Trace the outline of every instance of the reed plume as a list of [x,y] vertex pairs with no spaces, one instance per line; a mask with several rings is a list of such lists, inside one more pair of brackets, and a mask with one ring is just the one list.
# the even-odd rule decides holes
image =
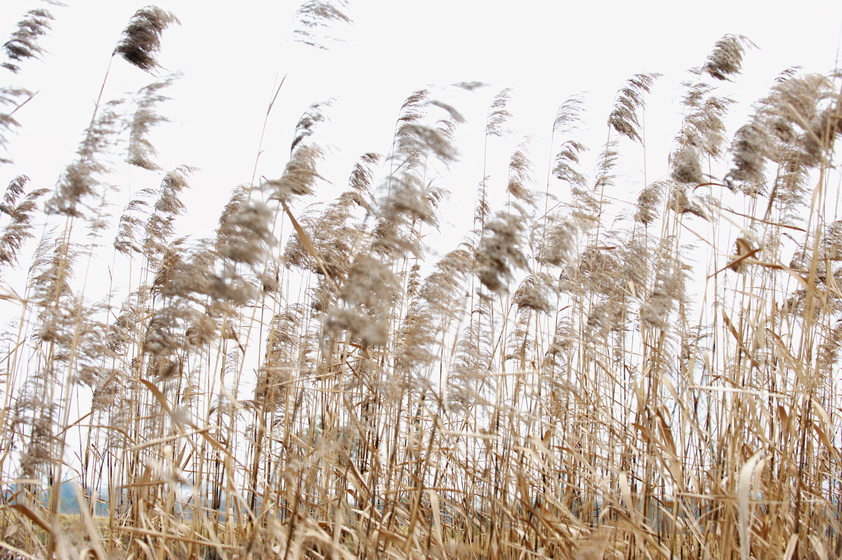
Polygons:
[[103,159],[116,142],[116,138],[123,125],[122,107],[124,99],[108,101],[85,132],[84,138],[77,149],[77,159],[65,168],[55,188],[52,196],[45,205],[49,213],[64,215],[75,218],[83,217],[85,207],[90,208],[91,198],[97,195],[102,196],[104,187],[102,175],[108,170]]
[[113,54],[118,55],[134,66],[148,72],[153,72],[159,68],[157,56],[161,46],[161,37],[164,31],[171,25],[180,23],[178,19],[171,13],[154,6],[146,6],[135,13],[124,30],[121,38],[114,50]]
[[608,118],[608,123],[611,128],[620,134],[626,136],[632,140],[639,142],[643,141],[640,134],[640,123],[637,113],[644,105],[644,95],[649,93],[656,79],[662,75],[655,73],[641,73],[633,76],[626,81],[616,97],[613,108]]
[[[31,98],[32,94],[23,88],[18,88],[5,86],[0,88],[0,107],[13,107],[12,111],[4,112],[0,112],[0,146],[4,151],[8,151],[8,139],[7,135],[18,127],[19,123],[13,116],[18,109]],[[0,155],[0,164],[11,163],[11,159],[7,157]]]
[[338,23],[352,24],[352,20],[348,13],[348,2],[344,0],[307,0],[300,5],[296,12],[295,19],[296,24],[293,31],[294,40],[303,44],[322,50],[328,50],[327,44],[332,38],[327,34],[333,24]]
[[482,284],[490,291],[501,293],[506,292],[509,284],[518,269],[526,268],[528,263],[523,251],[525,229],[522,221],[523,217],[516,209],[511,212],[500,212],[487,224],[481,241],[476,254],[476,267],[477,275]]
[[38,208],[38,200],[49,192],[48,189],[37,189],[33,190],[18,202],[29,179],[26,175],[21,175],[12,180],[7,188],[0,206],[0,213],[5,214],[9,220],[3,227],[0,237],[0,265],[12,265],[16,263],[18,254],[26,241],[34,236],[32,220]]
[[44,8],[35,8],[27,12],[17,24],[17,28],[12,33],[9,39],[4,43],[2,47],[7,60],[0,65],[15,74],[21,70],[19,65],[23,60],[38,58],[45,53],[43,47],[39,44],[39,40],[50,32],[54,18],[50,11]]
[[165,88],[169,87],[178,76],[172,75],[161,81],[155,82],[144,87],[138,92],[137,106],[130,122],[130,130],[126,162],[150,171],[157,171],[161,168],[154,160],[157,152],[149,139],[149,134],[152,128],[161,123],[168,122],[167,118],[160,115],[157,111],[157,105],[168,100],[161,92]]
[[743,57],[746,49],[755,46],[747,37],[740,35],[727,34],[717,41],[713,50],[700,70],[718,80],[729,80],[741,71]]
[[317,170],[317,164],[323,155],[323,149],[315,143],[304,141],[314,134],[318,124],[324,120],[324,108],[329,106],[330,102],[318,102],[311,105],[301,116],[296,126],[295,133],[290,150],[290,156],[283,173],[279,179],[265,181],[260,188],[268,192],[272,200],[285,201],[293,197],[304,196],[312,194],[317,181],[321,178]]

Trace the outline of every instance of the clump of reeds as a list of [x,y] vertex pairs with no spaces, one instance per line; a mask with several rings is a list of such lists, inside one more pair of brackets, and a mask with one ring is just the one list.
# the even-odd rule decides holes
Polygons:
[[[839,77],[784,71],[738,131],[725,128],[732,99],[717,94],[720,81],[737,79],[749,40],[726,35],[683,87],[682,112],[663,178],[629,179],[622,171],[647,145],[642,111],[657,74],[637,74],[623,84],[611,109],[593,174],[581,170],[580,98],[565,100],[554,117],[546,178],[538,178],[526,139],[515,146],[500,177],[483,162],[472,230],[439,252],[425,241],[449,202],[444,186],[457,157],[462,110],[433,85],[410,94],[401,106],[384,157],[362,145],[345,189],[326,201],[321,166],[332,154],[317,141],[331,103],[315,103],[298,120],[285,163],[275,177],[234,187],[210,240],[182,235],[179,225],[193,168],[160,169],[151,136],[168,79],[142,88],[132,118],[125,117],[123,101],[99,102],[73,162],[65,169],[51,195],[15,174],[0,203],[0,265],[6,273],[23,255],[42,224],[25,281],[3,280],[0,299],[18,315],[0,339],[0,452],[2,553],[21,557],[292,558],[357,557],[512,558],[828,558],[841,553],[837,375],[842,342],[842,222],[832,201],[838,196]],[[107,295],[90,293],[95,241],[108,217],[109,171],[126,163],[145,169],[114,227],[112,279]],[[114,52],[145,71],[156,71],[161,32],[177,19],[156,7],[137,11]],[[321,47],[325,23],[350,21],[343,3],[309,1],[297,13],[299,41]],[[487,148],[511,134],[511,90],[493,95],[481,139]],[[76,483],[79,512],[61,512],[68,482]],[[7,52],[36,53],[34,29]],[[83,244],[74,224],[91,222]]]

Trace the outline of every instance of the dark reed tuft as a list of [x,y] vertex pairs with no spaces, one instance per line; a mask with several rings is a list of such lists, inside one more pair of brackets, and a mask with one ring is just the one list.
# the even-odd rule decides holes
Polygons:
[[731,152],[734,160],[734,165],[726,178],[727,183],[732,189],[736,188],[734,182],[741,184],[743,192],[750,194],[759,194],[765,191],[765,174],[766,160],[765,156],[769,148],[770,139],[768,135],[758,123],[751,122],[741,127],[734,136]]
[[538,262],[558,267],[572,263],[578,254],[580,235],[586,227],[581,221],[571,217],[561,217],[555,214],[550,216],[539,241],[536,258]]
[[224,258],[236,263],[242,263],[253,266],[264,261],[268,253],[272,237],[272,225],[274,221],[274,212],[264,203],[250,198],[248,190],[238,186],[222,213],[216,233],[215,250]]
[[163,33],[170,25],[180,23],[176,16],[155,6],[147,6],[139,10],[133,15],[124,31],[121,39],[115,49],[113,54],[122,56],[126,61],[142,70],[149,72],[156,70],[159,66],[156,58],[161,46],[161,37]]
[[319,124],[326,120],[325,109],[330,108],[334,101],[330,99],[325,101],[315,102],[303,113],[296,125],[292,142],[290,148],[290,153],[293,154],[298,146],[306,139],[312,135]]
[[362,195],[367,197],[371,195],[372,186],[374,174],[373,167],[381,162],[382,156],[379,154],[371,152],[362,155],[355,164],[349,179],[349,187]]
[[679,183],[666,183],[669,188],[669,209],[678,214],[683,214],[688,213],[705,219],[709,219],[701,200],[688,195],[688,185]]
[[756,46],[747,37],[740,35],[727,34],[716,42],[714,47],[707,60],[701,69],[701,71],[718,80],[729,80],[741,71],[742,62],[744,53],[747,48]]
[[654,221],[658,216],[658,207],[661,203],[664,189],[667,184],[665,181],[656,181],[642,189],[638,197],[637,206],[634,218],[637,222],[648,225]]
[[529,275],[520,283],[513,296],[513,302],[517,307],[547,313],[551,311],[550,295],[557,290],[556,280],[546,273],[534,273]]
[[702,184],[705,180],[698,151],[693,146],[685,145],[672,155],[670,163],[671,165],[671,178],[678,183]]
[[10,181],[10,182],[4,194],[2,202],[0,205],[0,212],[4,213],[10,216],[14,216],[14,207],[17,201],[25,191],[25,186],[29,179],[26,175],[21,175]]
[[40,57],[44,52],[38,41],[50,31],[54,18],[48,10],[41,8],[29,10],[17,24],[17,29],[12,33],[10,38],[2,46],[8,60],[0,65],[14,73],[18,73],[20,69],[19,63],[25,60]]
[[11,265],[15,263],[19,252],[25,242],[34,236],[32,232],[33,227],[32,222],[33,215],[37,209],[37,201],[50,191],[46,189],[37,189],[32,191],[18,203],[18,200],[24,192],[24,186],[29,181],[28,177],[21,175],[11,181],[0,204],[0,213],[7,215],[10,219],[3,227],[0,237],[0,265]]
[[498,212],[491,221],[486,224],[485,230],[476,255],[476,272],[479,279],[486,288],[493,292],[502,293],[506,292],[510,281],[514,278],[516,270],[526,268],[528,263],[527,259],[523,252],[524,237],[525,231],[522,213],[516,211],[510,212]]
[[644,107],[644,95],[649,93],[656,79],[661,75],[657,73],[644,73],[642,74],[635,74],[632,78],[628,79],[618,93],[614,106],[609,116],[608,121],[609,126],[618,133],[638,142],[642,142],[639,128],[640,124],[637,112]]

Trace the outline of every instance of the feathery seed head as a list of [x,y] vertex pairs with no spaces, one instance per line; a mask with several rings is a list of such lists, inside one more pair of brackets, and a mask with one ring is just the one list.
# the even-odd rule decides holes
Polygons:
[[514,276],[514,270],[526,268],[528,263],[526,258],[522,251],[524,228],[523,217],[520,213],[500,212],[486,225],[486,231],[482,238],[476,257],[476,272],[483,285],[491,291],[501,293],[506,291],[508,283]]
[[163,80],[146,86],[138,92],[139,96],[136,109],[130,123],[129,145],[126,161],[130,164],[155,172],[161,168],[154,162],[157,152],[148,137],[152,128],[161,123],[168,122],[169,119],[160,115],[156,111],[156,106],[160,103],[170,99],[161,94],[161,90],[171,85],[179,76],[174,74]]
[[608,121],[610,128],[634,141],[642,142],[639,129],[640,123],[637,114],[638,110],[644,107],[644,94],[649,93],[654,82],[661,75],[657,73],[648,73],[644,74],[636,74],[626,82],[619,92],[612,111],[609,116]]
[[18,22],[16,29],[2,47],[8,60],[0,65],[14,73],[20,72],[20,68],[17,63],[29,58],[37,58],[45,52],[37,41],[51,29],[51,23],[54,18],[48,10],[38,8],[28,11],[22,20]]
[[353,21],[346,12],[348,4],[346,0],[307,0],[301,4],[295,14],[296,24],[293,34],[294,40],[303,44],[322,50],[328,49],[325,43],[334,39],[327,34],[332,24],[337,22],[349,24]]
[[671,178],[678,183],[683,183],[700,184],[705,181],[697,149],[689,145],[684,145],[671,158]]
[[740,35],[727,34],[716,42],[714,48],[707,59],[701,70],[717,80],[731,80],[731,77],[740,73],[744,53],[746,48],[756,46],[747,37]]
[[501,137],[511,132],[506,126],[512,115],[508,108],[512,92],[511,88],[507,88],[500,91],[493,99],[486,121],[486,136],[496,136]]
[[115,55],[119,54],[128,62],[144,71],[151,72],[159,67],[156,57],[161,45],[161,36],[164,30],[171,25],[181,23],[174,15],[155,6],[147,6],[139,10],[133,15],[124,31],[121,39],[114,51]]
[[658,217],[658,207],[661,203],[664,188],[668,183],[664,181],[656,181],[645,187],[640,193],[638,197],[637,208],[634,216],[634,220],[647,226]]

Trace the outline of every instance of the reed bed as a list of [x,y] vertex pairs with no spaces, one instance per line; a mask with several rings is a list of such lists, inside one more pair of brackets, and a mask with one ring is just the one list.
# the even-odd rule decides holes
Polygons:
[[[646,150],[642,111],[658,74],[635,74],[622,86],[608,115],[605,143],[586,147],[580,139],[581,99],[564,100],[552,124],[552,161],[532,162],[525,144],[512,151],[505,182],[480,169],[471,230],[447,248],[426,245],[449,199],[438,182],[459,153],[453,139],[464,118],[434,87],[412,92],[396,115],[393,140],[379,154],[364,148],[343,192],[331,200],[319,199],[320,169],[330,156],[315,134],[331,107],[317,102],[299,119],[283,173],[235,187],[211,238],[177,236],[192,168],[160,169],[150,137],[168,82],[157,78],[129,101],[100,99],[76,155],[52,189],[13,175],[0,205],[2,298],[16,316],[3,333],[0,423],[1,543],[3,558],[558,558],[579,560],[665,558],[833,558],[842,556],[839,353],[842,342],[842,248],[838,156],[842,96],[839,77],[784,70],[737,131],[725,127],[731,99],[718,94],[721,83],[738,79],[748,38],[725,35],[683,84],[683,119],[671,145],[669,175],[653,182],[625,180],[619,170]],[[173,14],[148,6],[130,19],[111,61],[156,74],[162,35],[178,21]],[[41,54],[37,41],[53,19],[46,7],[27,14],[4,47],[7,71],[17,73]],[[296,40],[318,47],[327,27],[350,22],[344,3],[310,0],[300,8]],[[135,191],[119,216],[110,212],[109,170],[129,164],[157,174],[157,184]],[[508,133],[510,91],[502,90],[488,108],[484,140],[488,146]],[[1,123],[9,131],[30,93],[0,88]],[[123,284],[95,290],[90,263],[106,252]],[[581,170],[580,157],[589,148],[600,155],[593,173]],[[68,486],[82,511],[62,512]],[[13,273],[24,256],[28,272],[18,286]]]

